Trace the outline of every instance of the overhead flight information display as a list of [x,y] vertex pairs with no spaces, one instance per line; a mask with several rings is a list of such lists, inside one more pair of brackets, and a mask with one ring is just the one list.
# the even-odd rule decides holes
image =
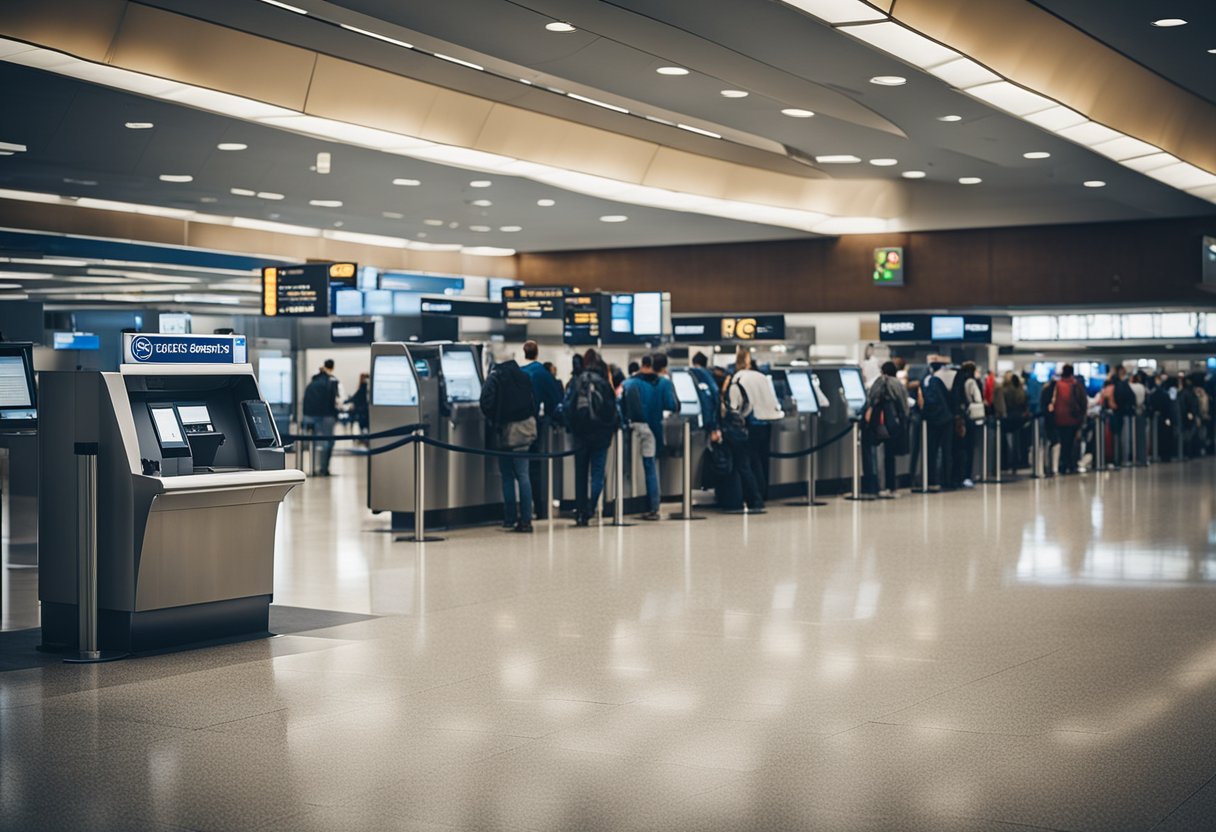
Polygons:
[[507,320],[512,323],[526,323],[532,320],[563,319],[564,299],[568,291],[567,287],[536,287],[512,286],[502,288],[502,296]]
[[267,267],[262,270],[263,294],[262,314],[269,317],[292,316],[328,316],[331,309],[331,295],[341,291],[355,289],[357,282],[357,265],[353,263],[315,263],[297,266],[281,267]]
[[741,341],[779,341],[785,339],[785,320],[783,315],[750,315],[746,316],[684,316],[673,319],[673,338],[677,342],[711,343]]
[[601,335],[601,312],[602,296],[596,293],[566,295],[564,302],[563,342],[572,345],[589,345],[598,343]]

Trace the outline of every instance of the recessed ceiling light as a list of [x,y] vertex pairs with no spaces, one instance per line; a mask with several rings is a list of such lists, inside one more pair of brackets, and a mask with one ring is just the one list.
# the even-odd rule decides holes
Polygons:
[[463,66],[480,71],[484,71],[484,67],[475,63],[458,58],[439,53],[433,53],[434,57],[438,58],[442,60]]
[[214,197],[201,197],[199,201],[206,204],[213,204],[219,201]]
[[256,195],[255,191],[249,189],[237,188],[231,188],[229,192],[233,195],[249,197],[252,197]]
[[1106,182],[1101,180],[1088,180],[1083,182],[1083,186],[1087,188],[1100,188],[1106,186]]
[[971,177],[962,177],[958,179],[958,183],[965,185],[971,185],[980,184],[983,180],[979,177],[969,176]]
[[261,199],[275,201],[283,200],[286,197],[282,194],[271,192],[257,192],[256,196]]
[[720,139],[723,137],[720,134],[695,126],[678,123],[675,126],[680,129],[716,139]]
[[1045,151],[1033,151],[1022,154],[1025,159],[1034,160],[1050,158],[1051,154]]
[[460,223],[458,222],[453,221],[448,223],[448,227],[451,229],[456,229],[460,227]]
[[499,231],[506,233],[513,233],[521,231],[523,227],[516,225],[509,225],[500,227]]
[[667,76],[685,76],[689,74],[689,70],[685,68],[676,66],[664,66],[656,69],[656,73]]
[[822,164],[855,164],[861,161],[859,157],[849,154],[831,154],[814,157],[816,162]]
[[405,178],[397,178],[392,180],[392,184],[398,186],[415,187],[421,184],[420,180]]
[[891,158],[878,158],[869,160],[869,163],[874,166],[883,167],[888,167],[898,165],[898,160]]
[[471,204],[478,207],[489,207],[493,205],[492,201],[485,199],[481,199],[477,200],[473,200]]
[[962,121],[962,117],[958,115],[951,114],[949,115],[945,115],[937,118],[937,120],[942,122],[951,123]]
[[398,212],[386,211],[382,213],[382,217],[388,219],[399,220],[404,218],[404,215]]
[[551,207],[556,204],[555,200],[551,199],[539,199],[536,204],[540,207]]
[[1207,53],[1216,55],[1216,48],[1212,48],[1207,50]]
[[319,174],[329,174],[331,170],[331,166],[332,158],[330,152],[318,152],[316,156],[315,171]]
[[625,215],[604,215],[599,218],[601,222],[610,223],[618,223],[627,221],[629,218]]
[[14,151],[0,151],[0,156],[10,156],[15,155]]
[[729,89],[720,91],[720,95],[727,98],[735,99],[748,97],[749,93],[743,90]]
[[492,185],[492,181],[488,180],[475,180],[469,182],[469,186],[473,188],[487,188]]
[[138,130],[151,129],[154,127],[154,123],[148,122],[126,122],[124,126],[128,129]]
[[427,237],[429,235],[425,232],[417,232],[415,236],[418,238],[422,239]]
[[476,232],[482,233],[492,231],[491,227],[483,225],[469,225],[469,230]]
[[1187,24],[1186,20],[1179,18],[1163,18],[1152,21],[1151,25],[1155,27],[1168,28],[1182,26]]
[[248,145],[243,143],[229,142],[225,142],[217,145],[217,149],[221,151],[242,151],[247,149]]
[[62,181],[66,184],[71,184],[85,186],[95,186],[99,183],[95,180],[82,180],[69,177],[65,177]]
[[869,79],[872,84],[884,86],[900,86],[906,84],[907,79],[901,76],[887,75],[873,77]]
[[444,221],[439,219],[425,219],[423,224],[430,226],[439,227],[444,225]]
[[343,206],[343,202],[339,200],[325,199],[314,199],[309,201],[309,205],[316,207],[335,208],[339,208]]
[[794,118],[809,118],[814,116],[814,112],[809,110],[798,108],[786,108],[781,110],[781,113],[786,116]]
[[344,222],[340,220],[333,222],[333,226],[336,228],[340,228],[344,226]]
[[545,29],[551,32],[566,33],[576,31],[576,27],[568,23],[560,21],[556,21],[546,24]]
[[182,174],[163,174],[159,176],[160,181],[175,183],[188,183],[193,181],[193,176]]
[[922,179],[926,177],[926,173],[924,171],[916,170],[909,170],[901,173],[901,177],[908,179]]

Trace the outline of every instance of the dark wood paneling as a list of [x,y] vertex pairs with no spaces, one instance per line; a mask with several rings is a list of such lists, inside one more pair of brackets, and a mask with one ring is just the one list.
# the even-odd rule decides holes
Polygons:
[[[1190,304],[1212,306],[1216,296],[1198,290],[1202,235],[1216,235],[1216,216],[1197,219],[847,236],[838,238],[718,245],[524,254],[518,255],[518,277],[531,284],[574,284],[588,290],[670,290],[676,312],[782,311],[819,312],[982,307],[1017,307],[1092,304]],[[869,276],[873,248],[891,245],[904,245],[908,284],[902,288],[873,286]]]

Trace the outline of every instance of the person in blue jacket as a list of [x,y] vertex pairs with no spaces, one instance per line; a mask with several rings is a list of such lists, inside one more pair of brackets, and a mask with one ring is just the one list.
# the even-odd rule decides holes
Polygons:
[[[638,373],[626,380],[622,387],[622,408],[626,421],[630,424],[634,443],[639,447],[643,461],[648,505],[648,511],[640,516],[642,520],[659,521],[660,491],[656,456],[662,451],[663,435],[663,412],[678,410],[673,384],[655,371],[654,357],[644,356]],[[666,355],[660,355],[662,366],[666,368]]]
[[[531,454],[546,450],[545,439],[549,434],[550,426],[559,422],[563,393],[560,383],[543,363],[538,360],[539,346],[535,340],[529,340],[522,346],[526,363],[521,368],[531,381],[536,406],[537,438],[528,449]],[[532,459],[529,464],[530,481],[538,486],[544,482],[543,473],[544,467],[542,459]],[[552,507],[546,505],[543,499],[535,502],[537,518],[547,518]]]
[[695,382],[700,403],[702,418],[702,426],[709,435],[712,442],[720,442],[719,422],[720,396],[718,383],[708,368],[708,357],[702,352],[698,351],[692,358],[692,364],[689,370]]

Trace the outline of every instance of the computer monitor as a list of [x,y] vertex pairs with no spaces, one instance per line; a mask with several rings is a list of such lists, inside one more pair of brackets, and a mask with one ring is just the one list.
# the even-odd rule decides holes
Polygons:
[[213,431],[213,423],[207,406],[203,403],[179,403],[177,405],[178,416],[186,429],[187,433],[208,432]]
[[374,360],[372,377],[371,404],[375,406],[418,406],[418,389],[413,369],[407,356],[403,355],[379,355]]
[[811,380],[811,373],[807,371],[792,371],[786,371],[786,380],[796,407],[799,413],[819,413],[818,399]]
[[482,386],[474,354],[471,350],[461,349],[444,349],[441,354],[441,368],[443,373],[447,398],[448,402],[476,402],[480,400]]
[[364,291],[364,315],[394,315],[393,302],[393,291],[374,289]]
[[152,404],[148,406],[151,419],[161,449],[168,452],[188,450],[189,446],[185,429],[173,404]]
[[701,404],[695,380],[690,372],[680,369],[671,371],[671,377],[680,407],[680,414],[686,416],[695,416],[701,414]]
[[860,369],[856,368],[842,368],[839,372],[841,380],[841,385],[844,391],[846,401],[851,409],[859,413],[865,404],[867,396]]
[[32,358],[32,346],[27,344],[0,344],[0,432],[34,429],[37,425],[37,409]]

